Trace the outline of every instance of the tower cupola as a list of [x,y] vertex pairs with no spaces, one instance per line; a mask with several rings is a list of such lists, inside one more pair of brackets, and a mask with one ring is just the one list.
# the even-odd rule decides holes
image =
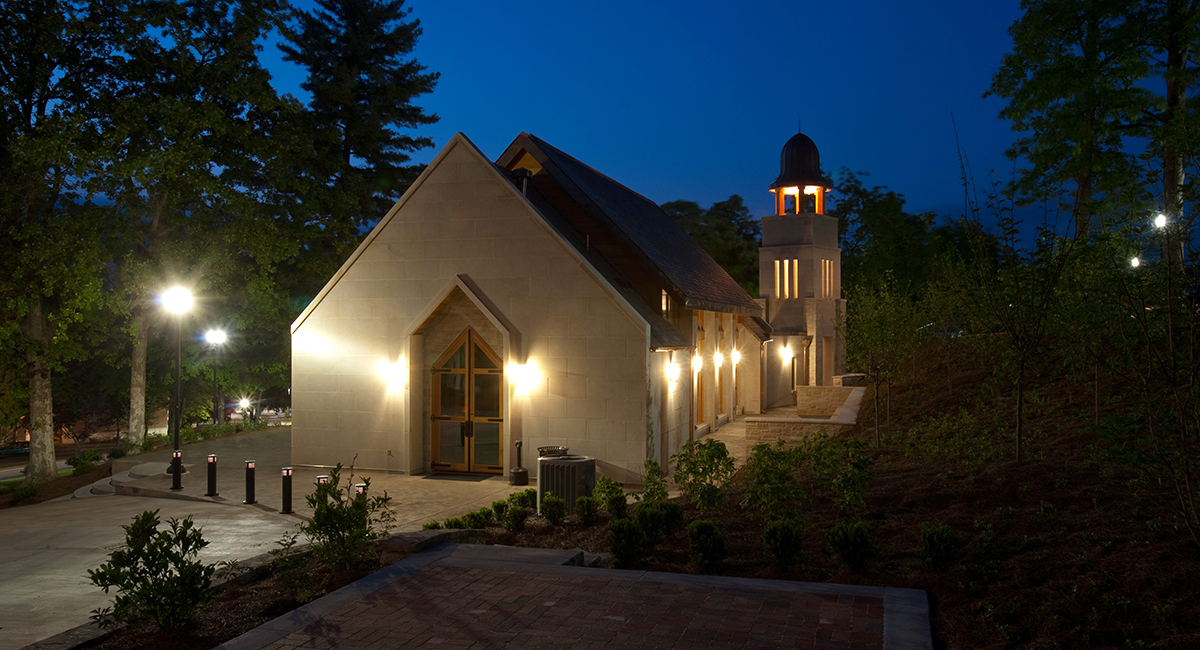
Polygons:
[[[800,214],[806,212],[809,204],[808,196],[813,196],[812,212],[816,214],[824,214],[824,194],[833,188],[833,182],[822,175],[820,166],[819,151],[810,137],[798,132],[787,141],[781,153],[781,172],[769,189],[775,194],[776,216],[791,213]],[[792,209],[788,211],[787,200],[788,196],[792,197]]]

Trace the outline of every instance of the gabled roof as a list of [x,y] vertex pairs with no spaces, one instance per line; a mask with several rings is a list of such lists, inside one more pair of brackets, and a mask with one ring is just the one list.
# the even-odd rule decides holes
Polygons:
[[759,305],[679,226],[658,205],[533,135],[522,132],[497,161],[497,165],[506,169],[528,167],[529,157],[537,162],[532,187],[574,234],[563,235],[589,257],[602,256],[618,278],[611,278],[616,286],[625,285],[637,291],[647,283],[665,291],[686,308],[756,316],[762,314]]

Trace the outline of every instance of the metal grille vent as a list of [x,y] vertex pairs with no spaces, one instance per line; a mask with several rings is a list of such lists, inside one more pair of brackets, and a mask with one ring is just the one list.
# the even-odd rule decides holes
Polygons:
[[540,513],[542,500],[546,492],[550,492],[555,496],[565,500],[568,514],[574,514],[575,500],[581,496],[590,495],[595,486],[595,458],[579,455],[562,455],[564,456],[542,457],[538,458],[537,497],[538,512]]

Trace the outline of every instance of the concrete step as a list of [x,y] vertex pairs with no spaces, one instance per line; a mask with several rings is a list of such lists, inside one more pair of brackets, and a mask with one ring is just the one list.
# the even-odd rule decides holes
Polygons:
[[457,560],[482,560],[507,563],[551,565],[583,566],[584,552],[578,549],[565,550],[561,549],[548,549],[494,545],[460,544],[454,551],[452,557]]

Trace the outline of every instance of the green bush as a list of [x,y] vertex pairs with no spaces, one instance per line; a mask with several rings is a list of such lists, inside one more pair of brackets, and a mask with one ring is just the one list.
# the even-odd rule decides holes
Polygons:
[[[340,482],[341,463],[329,472],[329,482],[317,485],[313,493],[306,496],[306,502],[313,511],[312,519],[301,524],[300,528],[311,544],[314,556],[334,570],[348,568],[371,557],[376,550],[376,540],[385,535],[396,519],[389,507],[391,499],[386,493],[372,497],[354,492],[353,471],[343,486]],[[370,479],[366,477],[365,482],[369,488]]]
[[583,525],[590,525],[595,521],[599,505],[597,500],[591,496],[582,496],[577,498],[575,506],[575,515],[578,519],[579,523]]
[[493,511],[489,508],[485,507],[478,510],[467,513],[461,516],[466,528],[475,529],[485,529],[490,525],[493,515]]
[[699,509],[709,511],[723,504],[723,489],[735,472],[734,462],[723,442],[713,439],[705,439],[687,443],[680,452],[672,456],[670,461],[674,468],[674,480],[682,489],[686,497]]
[[424,523],[421,530],[439,530],[443,528],[442,524],[435,520]]
[[726,557],[726,548],[725,537],[722,531],[714,522],[707,520],[695,520],[689,524],[687,529],[689,550],[693,560],[703,567],[707,569],[717,566]]
[[665,501],[668,497],[667,485],[664,473],[658,463],[650,459],[645,459],[644,464],[643,491],[634,494],[635,500],[648,502]]
[[641,527],[634,521],[624,518],[611,520],[608,536],[609,548],[613,555],[615,568],[629,568],[635,566],[642,556],[645,546],[645,536]]
[[105,460],[96,450],[87,449],[65,461],[73,468],[72,476],[80,476],[88,473],[92,471]]
[[126,450],[124,446],[119,446],[108,450],[105,455],[110,460],[119,459],[123,457],[127,454]]
[[38,495],[35,487],[27,483],[22,483],[11,491],[11,501],[14,505]]
[[860,520],[852,523],[838,522],[828,534],[828,541],[833,551],[854,571],[860,573],[865,569],[866,563],[874,556],[874,550],[869,537],[869,527],[865,521]]
[[767,525],[764,531],[764,544],[776,560],[777,565],[782,572],[795,564],[801,551],[802,544],[800,523],[792,517],[772,520]]
[[628,516],[627,507],[627,500],[624,492],[620,485],[608,477],[602,476],[598,479],[592,494],[614,519],[620,519]]
[[951,564],[958,556],[961,546],[961,542],[958,533],[945,524],[936,525],[930,522],[922,522],[920,526],[921,546],[918,550],[918,555],[930,570],[939,570]]
[[506,500],[495,500],[491,505],[495,521],[501,521],[506,511],[509,506],[509,502]]
[[567,504],[565,500],[554,495],[549,491],[544,494],[541,505],[540,515],[549,522],[554,525],[561,525],[566,516],[567,508]]
[[788,515],[807,498],[795,478],[794,473],[800,458],[799,451],[784,449],[784,442],[780,441],[773,445],[762,443],[754,445],[743,469],[747,482],[747,488],[742,507],[763,510],[776,517]]
[[874,462],[866,453],[866,445],[859,440],[831,438],[822,433],[804,440],[795,453],[810,462],[813,474],[817,481],[829,490],[840,507],[849,511],[864,508],[863,493],[872,476]]
[[533,509],[537,509],[537,490],[534,488],[527,489],[510,495],[509,500],[522,508]]
[[442,526],[446,529],[465,529],[469,527],[461,517],[452,517],[445,520]]
[[208,544],[190,518],[169,520],[170,530],[158,531],[159,519],[156,510],[143,512],[135,517],[132,524],[123,526],[127,536],[124,546],[110,554],[108,562],[88,572],[91,582],[108,593],[114,588],[118,590],[112,606],[94,610],[91,618],[103,626],[152,619],[162,629],[175,629],[190,622],[196,609],[212,600],[211,580],[216,566],[200,563],[195,556]]
[[527,508],[518,505],[514,503],[507,508],[501,521],[502,525],[507,531],[514,532],[523,530],[529,512]]
[[634,509],[634,520],[641,528],[645,534],[647,548],[647,552],[662,541],[665,537],[669,533],[683,521],[683,510],[681,504],[665,501],[645,501],[636,505]]

